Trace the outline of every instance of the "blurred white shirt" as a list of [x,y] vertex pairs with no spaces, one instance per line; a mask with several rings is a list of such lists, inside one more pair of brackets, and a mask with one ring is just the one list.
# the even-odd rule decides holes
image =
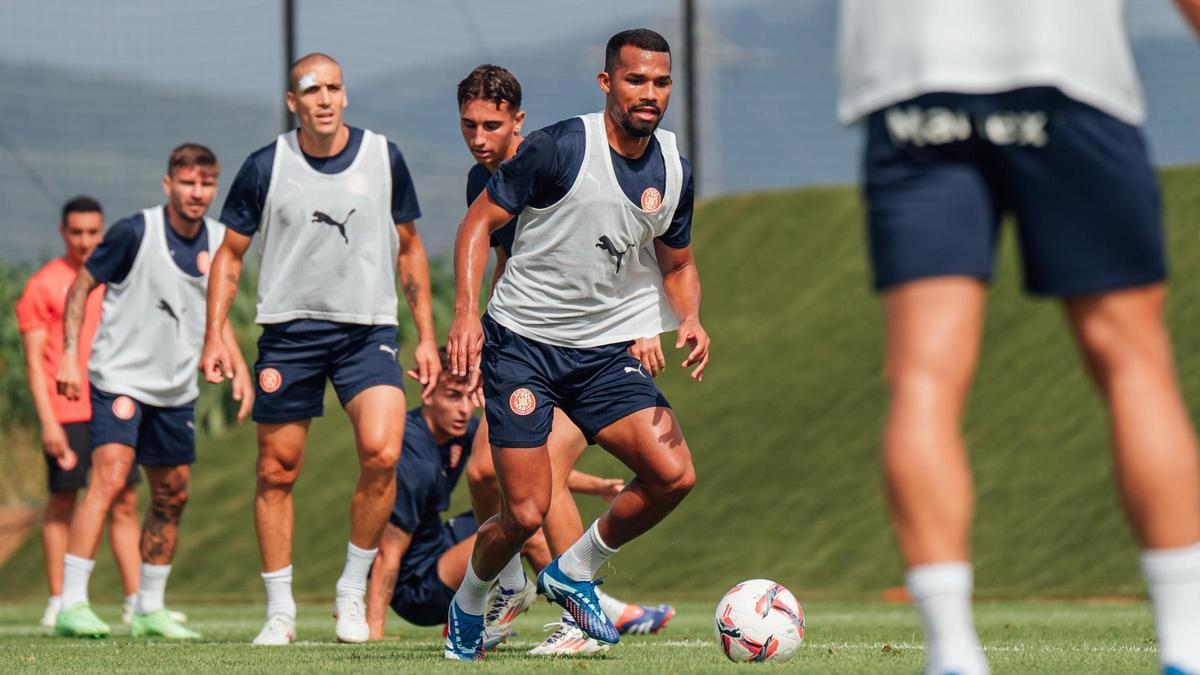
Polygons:
[[841,0],[839,119],[847,125],[876,110],[930,92],[991,93],[1031,86],[1055,86],[1071,97],[1093,106],[1131,124],[1140,125],[1145,117],[1143,94],[1124,25],[1124,0]]

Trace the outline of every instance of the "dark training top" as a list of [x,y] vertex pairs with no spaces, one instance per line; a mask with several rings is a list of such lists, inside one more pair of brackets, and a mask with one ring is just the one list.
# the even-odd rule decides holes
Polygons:
[[[583,165],[586,152],[586,135],[582,119],[576,117],[565,120],[531,133],[520,145],[515,156],[501,164],[495,174],[489,177],[485,166],[474,166],[468,176],[467,200],[469,205],[486,187],[493,202],[515,216],[526,207],[546,208],[560,201],[571,189]],[[636,159],[625,158],[609,147],[614,172],[622,190],[633,204],[640,206],[640,197],[644,190],[653,187],[664,193],[666,180],[665,161],[657,139],[652,136],[643,155]],[[681,156],[683,188],[670,227],[658,240],[673,248],[683,248],[689,245],[694,197],[692,166]],[[515,218],[492,234],[492,246],[503,246],[510,256],[515,230]]]
[[[220,220],[232,230],[248,236],[254,235],[259,226],[270,183],[276,145],[274,141],[250,154],[243,164],[233,182],[221,213]],[[391,164],[392,184],[391,207],[394,223],[412,222],[421,216],[414,185],[401,152],[395,144],[388,140],[387,146]],[[314,157],[304,153],[307,163],[318,172],[331,175],[344,171],[354,162],[363,138],[363,129],[349,126],[349,139],[346,147],[336,155],[329,157]]]
[[402,561],[398,579],[403,580],[408,574],[421,573],[432,557],[434,563],[442,551],[443,533],[441,514],[450,508],[451,495],[465,468],[479,423],[478,418],[472,418],[464,435],[438,445],[422,414],[422,410],[419,406],[407,412],[401,458],[397,465],[397,489],[395,502],[389,520],[393,525],[411,534],[412,539]]
[[[126,279],[133,265],[145,233],[145,218],[141,211],[114,224],[107,229],[101,242],[86,262],[85,266],[98,283],[120,284]],[[200,253],[208,250],[207,227],[201,227],[199,233],[195,238],[187,239],[181,236],[170,226],[166,206],[162,206],[167,245],[170,254],[177,267],[190,276],[199,277],[203,275],[197,262]]]

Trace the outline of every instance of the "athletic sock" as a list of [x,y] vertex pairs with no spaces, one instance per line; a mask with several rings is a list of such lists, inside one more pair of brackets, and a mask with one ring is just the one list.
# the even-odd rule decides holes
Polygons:
[[132,613],[136,610],[137,592],[124,597],[122,605],[123,612]]
[[1172,666],[1187,672],[1200,672],[1200,544],[1180,548],[1144,550],[1139,559],[1147,582],[1154,609],[1160,661],[1164,667]]
[[614,624],[619,621],[629,604],[625,603],[603,592],[597,588],[596,592],[602,610],[605,614]]
[[95,561],[75,556],[67,553],[64,557],[64,575],[62,599],[62,607],[68,610],[80,603],[88,603],[88,588],[90,576],[95,566]]
[[143,615],[158,611],[164,608],[164,594],[171,568],[171,564],[163,565],[157,565],[141,563],[139,587],[137,594],[136,609],[137,613]]
[[292,593],[293,567],[290,565],[284,568],[271,572],[262,574],[267,594],[267,614],[268,618],[277,614],[282,614],[295,619],[297,612]]
[[971,604],[973,577],[971,565],[965,562],[948,562],[922,565],[910,568],[907,574],[907,586],[919,613],[928,647],[927,672],[953,672],[962,675],[980,675],[988,673],[988,667],[974,627]]
[[489,592],[496,579],[485,580],[481,579],[476,575],[472,562],[468,560],[463,581],[454,597],[454,601],[463,612],[472,615],[482,616],[485,611]]
[[367,578],[378,549],[362,549],[348,542],[346,562],[341,576],[338,580],[336,586],[336,592],[339,596],[348,594],[361,596],[365,595],[367,587]]
[[510,591],[519,591],[523,589],[528,581],[523,568],[520,554],[517,554],[509,561],[501,571],[498,577],[498,582],[501,588]]
[[596,520],[578,541],[571,546],[559,559],[559,567],[568,577],[576,581],[591,581],[600,567],[620,549],[612,549],[604,543],[599,534]]
[[52,609],[56,612],[61,609],[62,605],[62,599],[61,595],[53,595],[49,597],[47,603],[47,608]]

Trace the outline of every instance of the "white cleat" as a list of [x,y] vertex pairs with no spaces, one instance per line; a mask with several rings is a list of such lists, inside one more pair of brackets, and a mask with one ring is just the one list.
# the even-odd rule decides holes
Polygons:
[[253,641],[252,645],[261,645],[274,646],[291,644],[295,639],[295,629],[296,621],[295,617],[286,614],[278,613],[271,616]]
[[600,643],[594,639],[587,637],[572,620],[568,620],[565,616],[563,622],[547,624],[544,629],[556,629],[544,642],[528,651],[528,655],[539,656],[585,656],[606,653],[610,645]]
[[370,632],[365,615],[365,605],[363,596],[359,595],[344,594],[336,596],[335,603],[335,634],[338,641],[345,643],[364,643],[368,641]]
[[[126,625],[131,625],[136,606],[133,602],[123,604],[122,612],[122,622]],[[187,623],[188,619],[187,615],[183,612],[175,610],[169,610],[168,612],[172,620],[178,623],[183,624]]]
[[60,608],[60,604],[53,602],[48,602],[41,620],[40,624],[42,627],[54,629],[56,623],[56,619]]
[[485,615],[483,643],[485,651],[490,651],[508,639],[513,633],[511,626],[520,615],[528,610],[537,597],[537,592],[534,584],[527,580],[521,591],[508,591],[496,586],[489,602],[489,608]]

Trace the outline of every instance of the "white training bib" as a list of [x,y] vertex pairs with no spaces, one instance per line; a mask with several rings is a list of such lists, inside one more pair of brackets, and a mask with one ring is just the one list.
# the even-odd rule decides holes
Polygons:
[[653,241],[669,229],[682,191],[682,165],[673,133],[659,129],[655,133],[665,164],[665,195],[642,195],[649,211],[631,202],[622,189],[614,172],[602,112],[582,116],[586,140],[585,156],[574,185],[560,201],[546,208],[526,207],[518,216],[512,254],[490,300],[488,312],[497,322],[519,335],[552,345],[581,348],[601,346],[660,334],[678,327],[678,321],[667,302]]
[[[165,209],[160,206],[143,210],[145,230],[130,271],[120,284],[106,284],[101,320],[88,364],[88,375],[93,386],[110,393],[127,395],[145,404],[166,407],[185,405],[198,397],[197,370],[204,338],[208,272],[197,278],[181,270],[171,257],[166,232]],[[214,256],[223,239],[225,227],[216,220],[204,218],[207,234],[208,256]]]
[[1054,86],[1073,98],[1100,109],[1128,123],[1139,126],[1145,118],[1143,94],[1124,25],[1124,0],[841,0],[840,61],[841,86],[838,117],[848,124],[874,111],[930,92],[995,93],[1028,86]]
[[322,174],[306,162],[294,131],[278,136],[271,177],[260,226],[262,264],[258,287],[257,324],[271,324],[306,318],[365,325],[397,325],[396,262],[400,243],[391,211],[392,176],[386,138],[364,129],[360,148],[348,168],[337,174]]

